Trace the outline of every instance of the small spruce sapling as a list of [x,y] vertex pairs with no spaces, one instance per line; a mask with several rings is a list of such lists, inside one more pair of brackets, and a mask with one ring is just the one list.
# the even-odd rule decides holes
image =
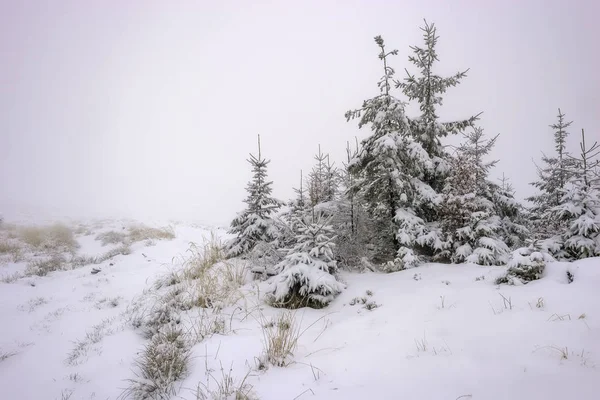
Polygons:
[[336,280],[334,275],[337,270],[337,263],[334,259],[334,232],[328,221],[318,215],[315,219],[308,217],[297,221],[298,231],[296,238],[296,245],[290,250],[285,258],[277,267],[281,272],[274,279],[274,287],[271,292],[271,304],[277,307],[292,308],[310,307],[315,308],[321,308],[327,305],[344,289],[344,285]]
[[247,186],[248,197],[244,201],[247,205],[246,209],[237,215],[232,222],[229,233],[237,235],[226,244],[226,253],[229,258],[239,256],[249,253],[259,242],[272,243],[277,239],[279,232],[273,218],[273,214],[282,206],[282,202],[272,197],[272,182],[267,181],[267,167],[271,160],[262,158],[259,135],[258,140],[258,157],[251,153],[248,162],[252,165],[253,177]]

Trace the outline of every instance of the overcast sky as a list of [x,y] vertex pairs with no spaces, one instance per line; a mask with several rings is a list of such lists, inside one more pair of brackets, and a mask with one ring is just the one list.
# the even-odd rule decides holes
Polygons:
[[[520,198],[532,193],[528,183],[536,177],[532,159],[553,148],[550,124],[554,122],[558,106],[574,121],[570,144],[574,150],[582,126],[591,139],[600,139],[600,8],[598,1],[406,1],[98,1],[0,1],[0,212],[6,216],[25,211],[38,215],[155,217],[189,219],[226,224],[241,207],[250,173],[247,156],[256,149],[256,134],[262,134],[263,154],[272,160],[269,171],[277,198],[288,199],[298,182],[300,169],[310,169],[318,144],[338,162],[343,160],[346,141],[369,134],[344,118],[345,110],[361,106],[362,100],[378,93],[376,85],[382,70],[373,37],[381,33],[389,47],[400,51],[391,61],[401,78],[408,64],[409,45],[422,43],[419,27],[424,17],[437,25],[440,36],[438,74],[448,74],[470,68],[469,75],[459,87],[450,90],[439,113],[443,120],[459,119],[484,111],[480,122],[490,136],[501,133],[493,156],[500,160],[493,177],[505,174],[512,179]],[[416,116],[416,107],[410,106],[409,113]]]

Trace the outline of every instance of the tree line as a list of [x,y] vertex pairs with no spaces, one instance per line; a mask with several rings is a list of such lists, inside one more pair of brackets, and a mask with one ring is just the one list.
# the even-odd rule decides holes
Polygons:
[[[347,159],[338,167],[319,146],[312,170],[307,174],[301,172],[294,198],[287,202],[275,199],[267,175],[268,160],[262,157],[259,140],[258,156],[250,155],[253,177],[247,187],[246,208],[232,221],[230,233],[236,236],[226,244],[227,256],[251,259],[254,273],[263,277],[276,276],[271,298],[272,304],[286,307],[325,306],[344,288],[336,278],[338,268],[392,272],[415,267],[425,262],[468,263],[483,265],[508,265],[507,273],[498,283],[528,282],[541,276],[548,260],[575,260],[600,255],[600,148],[597,143],[588,144],[583,129],[578,154],[571,153],[565,144],[572,123],[559,108],[557,122],[552,125],[555,148],[554,154],[542,156],[534,186],[538,192],[527,199],[528,207],[516,200],[513,188],[505,177],[495,183],[489,176],[498,161],[488,159],[499,135],[488,137],[478,122],[479,113],[448,122],[440,121],[437,112],[447,91],[467,77],[468,69],[447,77],[436,75],[434,68],[439,61],[436,48],[439,39],[435,25],[424,22],[422,46],[412,46],[409,61],[412,71],[399,80],[391,63],[398,50],[388,50],[382,37],[374,37],[383,74],[377,82],[378,93],[344,115],[348,121],[357,121],[359,128],[370,129],[370,135],[355,146],[346,143]],[[460,135],[463,141],[456,147],[443,146],[443,138]],[[408,115],[405,108],[410,101],[419,104],[419,115]]]

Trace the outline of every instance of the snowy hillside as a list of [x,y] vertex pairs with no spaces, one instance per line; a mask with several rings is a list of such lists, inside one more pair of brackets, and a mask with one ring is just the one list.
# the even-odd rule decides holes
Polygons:
[[[431,264],[390,274],[341,272],[346,290],[323,310],[303,309],[293,312],[270,307],[263,298],[273,283],[252,280],[247,263],[222,264],[222,273],[198,280],[203,241],[210,239],[211,229],[178,225],[174,226],[175,239],[133,242],[130,254],[118,254],[104,261],[39,276],[4,279],[0,286],[0,399],[95,399],[140,398],[139,387],[151,384],[138,367],[151,344],[150,322],[162,320],[181,329],[190,346],[185,369],[173,386],[172,399],[236,399],[260,399],[264,400],[323,399],[596,399],[599,393],[600,331],[600,257],[569,263],[549,263],[543,278],[523,286],[496,286],[493,280],[504,271],[503,267]],[[76,253],[94,257],[111,249],[94,239],[98,233],[122,227],[114,222],[95,231],[75,236],[80,245]],[[268,343],[284,330],[298,337],[297,346],[290,346],[291,354],[282,354],[277,367],[268,356]],[[27,262],[3,259],[0,274],[4,278],[25,270]],[[191,241],[201,246],[189,251]]]

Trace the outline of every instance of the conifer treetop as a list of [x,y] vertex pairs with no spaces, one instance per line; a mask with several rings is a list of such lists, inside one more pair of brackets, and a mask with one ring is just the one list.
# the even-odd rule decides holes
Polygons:
[[453,87],[459,84],[461,79],[465,77],[469,69],[459,72],[448,78],[444,78],[434,74],[432,70],[435,62],[439,61],[435,47],[439,38],[436,29],[435,24],[430,24],[424,19],[424,27],[420,28],[423,32],[425,47],[409,46],[415,55],[409,56],[409,61],[419,68],[421,76],[417,78],[406,70],[407,76],[403,82],[397,81],[396,86],[402,89],[404,93],[408,96],[410,100],[418,100],[423,120],[427,123],[434,123],[438,118],[435,108],[436,105],[442,105],[442,97],[437,95],[445,93],[448,88]]
[[403,81],[395,81],[396,87],[401,89],[409,99],[418,101],[421,113],[420,118],[410,119],[411,128],[417,140],[423,143],[425,149],[432,155],[440,156],[443,150],[439,138],[460,133],[475,123],[481,113],[464,120],[439,123],[436,107],[442,105],[442,95],[450,88],[458,85],[463,78],[467,76],[468,69],[445,78],[435,74],[433,68],[435,62],[439,61],[435,47],[439,38],[435,25],[424,20],[424,26],[420,28],[423,32],[425,47],[414,46],[410,47],[413,52],[409,59],[419,70],[420,76],[415,76],[406,69],[406,76]]
[[391,88],[390,80],[391,82],[395,73],[394,69],[388,65],[387,61],[387,57],[391,55],[397,55],[399,51],[395,49],[391,51],[386,53],[384,41],[381,36],[376,36],[375,39],[376,44],[380,47],[381,51],[378,57],[382,60],[384,69],[384,74],[381,79],[378,83],[378,86],[383,94],[388,95]]
[[562,113],[560,107],[558,110],[558,122],[549,126],[555,130],[554,136],[555,140],[555,148],[558,155],[561,161],[566,154],[566,139],[569,134],[566,130],[572,123],[574,121],[565,122],[565,114]]

